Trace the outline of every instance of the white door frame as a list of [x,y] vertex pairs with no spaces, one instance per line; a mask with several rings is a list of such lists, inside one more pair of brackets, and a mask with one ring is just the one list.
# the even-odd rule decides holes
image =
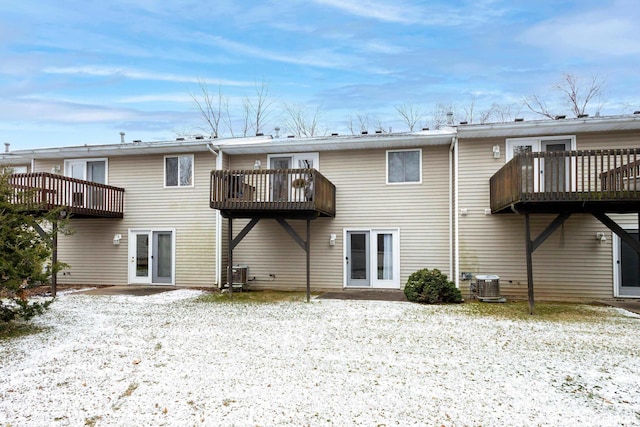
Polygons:
[[[388,289],[400,289],[400,228],[343,228],[343,288],[356,288],[361,287],[365,288]],[[369,256],[368,264],[369,266],[369,286],[348,286],[348,264],[347,259],[348,255],[348,232],[369,232],[369,244],[368,248]],[[383,279],[379,279],[377,274],[378,268],[377,237],[382,234],[390,234],[393,236],[392,241],[392,278],[387,280]]]
[[[505,158],[505,163],[509,162],[513,157],[513,148],[519,146],[532,146],[532,152],[537,152],[546,151],[545,148],[548,144],[558,143],[560,141],[569,141],[568,151],[576,150],[576,138],[572,135],[558,135],[560,136],[536,137],[514,138],[507,138],[505,142],[505,147],[506,151]],[[544,173],[544,165],[542,159],[538,161],[534,161],[533,168],[533,175],[534,183],[533,191],[536,192],[544,191],[545,179],[539,176]],[[571,168],[567,164],[566,171],[566,182],[570,182],[570,172]],[[571,191],[576,191],[576,182],[571,182]],[[575,166],[575,159],[573,159],[574,164]]]
[[[128,284],[157,284],[152,281],[154,261],[152,257],[153,253],[153,238],[154,232],[170,232],[172,237],[171,272],[171,279],[170,283],[156,283],[162,285],[175,285],[176,247],[176,232],[175,228],[143,228],[139,229],[128,229]],[[148,237],[148,258],[147,263],[148,267],[147,276],[136,276],[137,250],[137,245],[136,235],[145,233]]]
[[[640,298],[640,294],[631,295],[622,293],[622,281],[621,238],[614,233],[612,233],[612,254],[613,276],[613,294],[615,298]],[[626,230],[635,231],[636,227],[622,227]]]

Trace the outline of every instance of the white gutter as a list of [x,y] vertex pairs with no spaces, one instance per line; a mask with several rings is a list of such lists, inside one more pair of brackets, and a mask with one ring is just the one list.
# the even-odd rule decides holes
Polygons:
[[453,267],[454,282],[457,288],[460,288],[459,257],[459,224],[458,217],[459,189],[459,156],[458,137],[454,136],[452,143],[454,168],[453,175],[453,184],[454,194],[452,208],[450,207],[453,211],[453,225],[455,229],[453,235],[453,241],[454,247],[452,269]]
[[[219,210],[216,210],[215,217],[216,221],[215,236],[215,277],[216,285],[221,288],[222,278],[222,228],[222,218]],[[216,156],[216,170],[222,170],[222,152],[219,146],[215,146],[212,144],[207,144],[207,149]]]

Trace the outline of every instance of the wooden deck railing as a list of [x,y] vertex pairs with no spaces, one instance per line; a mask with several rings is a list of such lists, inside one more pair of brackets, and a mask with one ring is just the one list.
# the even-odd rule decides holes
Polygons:
[[223,211],[234,211],[239,212],[260,211],[267,212],[272,211],[285,212],[314,211],[323,216],[335,216],[335,186],[325,177],[315,169],[273,169],[269,170],[235,170],[229,171],[215,170],[211,172],[210,199],[211,208]]
[[609,150],[591,150],[523,153],[516,156],[493,175],[490,180],[490,204],[492,212],[499,212],[517,203],[554,202],[585,202],[622,203],[631,201],[636,202],[640,200],[640,149],[611,149]]
[[9,182],[14,188],[14,203],[24,204],[31,209],[41,211],[64,207],[71,214],[82,216],[111,217],[122,218],[124,213],[124,189],[107,185],[81,180],[50,173],[38,172],[13,174],[9,177]]

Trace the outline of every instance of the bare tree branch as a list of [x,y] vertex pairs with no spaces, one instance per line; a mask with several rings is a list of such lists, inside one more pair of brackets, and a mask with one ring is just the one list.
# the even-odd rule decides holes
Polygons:
[[[568,73],[564,73],[561,81],[553,86],[553,90],[559,93],[562,101],[567,105],[570,113],[577,117],[586,114],[587,108],[597,100],[596,111],[598,115],[604,105],[603,88],[605,80],[596,75],[592,76],[589,82],[585,84],[575,75]],[[557,114],[551,112],[543,98],[539,95],[531,95],[523,99],[524,104],[530,111],[553,119]]]
[[219,137],[220,125],[222,114],[222,107],[224,102],[227,102],[223,95],[221,86],[219,86],[217,94],[211,94],[205,82],[199,79],[198,84],[200,91],[199,97],[192,93],[190,93],[195,109],[200,113],[200,117],[207,127],[202,129],[212,137]]
[[283,103],[282,107],[284,111],[283,123],[285,127],[297,136],[312,137],[318,135],[319,131],[320,110],[319,106],[307,113],[308,110],[302,104],[295,104]]
[[[257,82],[255,88],[256,96],[253,100],[245,96],[245,100],[249,108],[249,112],[252,114],[251,127],[256,133],[260,133],[266,125],[269,116],[273,111],[275,100],[269,99],[269,88],[266,82],[262,81],[259,85]],[[248,130],[246,128],[245,137]]]
[[454,109],[452,105],[446,105],[441,103],[436,106],[436,110],[432,113],[431,120],[431,126],[436,129],[438,129],[443,126],[452,124],[456,122]]
[[550,118],[554,118],[555,114],[550,111],[545,102],[540,96],[536,95],[531,95],[523,98],[523,103],[528,109],[534,113]]
[[414,131],[416,126],[425,116],[425,112],[423,108],[410,102],[394,106],[404,123],[408,126],[410,132]]
[[596,75],[592,76],[588,85],[582,85],[579,78],[573,74],[565,73],[562,81],[555,86],[555,89],[563,93],[566,98],[566,102],[572,112],[576,117],[585,114],[586,108],[593,99],[600,96],[605,81],[601,79]]

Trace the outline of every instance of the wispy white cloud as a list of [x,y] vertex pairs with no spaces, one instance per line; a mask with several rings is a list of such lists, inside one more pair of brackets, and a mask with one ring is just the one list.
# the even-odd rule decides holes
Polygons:
[[346,68],[350,67],[357,62],[357,58],[335,52],[327,48],[307,50],[303,52],[282,52],[260,48],[247,44],[234,41],[218,36],[201,35],[199,36],[207,39],[206,40],[230,52],[248,57],[265,59],[272,61],[296,65],[338,69]]
[[118,77],[136,80],[161,81],[184,83],[197,83],[201,81],[207,84],[220,84],[228,86],[253,86],[255,82],[240,81],[234,80],[212,78],[188,76],[179,74],[163,73],[154,73],[127,68],[121,67],[87,66],[80,66],[76,67],[47,67],[43,69],[43,73],[54,74],[80,75],[100,77]]
[[383,22],[404,24],[408,25],[437,26],[448,27],[478,24],[486,22],[505,13],[504,8],[500,7],[497,0],[476,0],[472,2],[463,2],[455,5],[445,2],[431,2],[427,5],[422,2],[413,3],[405,0],[398,0],[390,2],[375,0],[312,0],[317,4],[338,9],[348,14],[360,17],[367,18]]
[[419,22],[424,12],[420,8],[404,4],[366,0],[313,0],[317,3],[339,9],[350,14],[362,17],[369,18],[381,21],[408,24],[414,24]]
[[620,0],[605,8],[555,17],[532,26],[521,35],[520,41],[566,55],[573,55],[586,52],[594,54],[607,56],[628,55],[640,55],[640,45],[637,41],[638,29],[638,22],[640,22],[640,10],[635,0]]
[[151,103],[164,102],[189,103],[193,102],[193,98],[188,94],[182,93],[157,93],[155,94],[144,95],[134,96],[129,96],[116,99],[115,103],[116,102],[126,104]]

